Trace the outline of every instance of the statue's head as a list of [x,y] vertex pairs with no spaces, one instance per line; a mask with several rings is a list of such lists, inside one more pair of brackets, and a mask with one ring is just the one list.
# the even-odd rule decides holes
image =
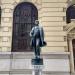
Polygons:
[[39,21],[37,20],[35,20],[35,25],[38,25],[39,23]]

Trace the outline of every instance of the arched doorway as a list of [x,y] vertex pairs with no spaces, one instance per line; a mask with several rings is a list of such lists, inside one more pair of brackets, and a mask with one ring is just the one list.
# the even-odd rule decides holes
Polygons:
[[14,10],[13,17],[13,30],[12,43],[12,52],[22,52],[26,51],[24,52],[32,51],[32,49],[30,47],[30,38],[29,33],[31,29],[34,25],[34,21],[38,19],[38,11],[36,7],[31,3],[27,2],[23,2],[23,3],[18,4]]
[[73,51],[74,63],[74,68],[75,66],[75,39],[72,40]]

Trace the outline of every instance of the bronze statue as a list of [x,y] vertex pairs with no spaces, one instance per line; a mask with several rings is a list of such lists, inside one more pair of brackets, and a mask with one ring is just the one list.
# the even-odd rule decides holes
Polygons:
[[32,29],[30,33],[31,39],[31,46],[34,50],[35,54],[35,58],[40,58],[40,54],[41,48],[39,47],[42,47],[46,45],[46,42],[44,40],[44,32],[42,27],[40,26],[39,25],[39,21],[37,19],[35,22],[35,25]]

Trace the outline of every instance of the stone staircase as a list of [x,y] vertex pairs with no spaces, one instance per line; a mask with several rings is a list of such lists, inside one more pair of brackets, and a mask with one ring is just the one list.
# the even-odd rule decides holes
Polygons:
[[[22,75],[32,75],[32,72],[33,68],[32,70],[31,60],[34,56],[34,54],[32,53],[26,53],[22,52],[24,53],[4,53],[2,54],[1,52],[0,57],[0,75],[19,75],[17,74]],[[44,68],[42,72],[43,75],[70,75],[69,72],[69,65],[68,60],[69,62],[68,57],[69,53],[63,52],[65,53],[46,53],[48,54],[42,53],[41,56],[42,57],[44,58]]]

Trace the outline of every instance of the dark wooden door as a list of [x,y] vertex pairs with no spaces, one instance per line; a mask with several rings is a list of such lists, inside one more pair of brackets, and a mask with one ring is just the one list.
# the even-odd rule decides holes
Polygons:
[[73,51],[74,61],[74,67],[75,65],[75,39],[73,39],[72,42],[73,47]]
[[12,51],[15,52],[21,52],[28,51],[26,52],[31,51],[32,51],[30,47],[30,38],[29,34],[31,30],[34,25],[34,21],[38,19],[38,13],[37,9],[33,4],[26,2],[20,4],[15,8],[13,16],[13,31],[12,44]]

